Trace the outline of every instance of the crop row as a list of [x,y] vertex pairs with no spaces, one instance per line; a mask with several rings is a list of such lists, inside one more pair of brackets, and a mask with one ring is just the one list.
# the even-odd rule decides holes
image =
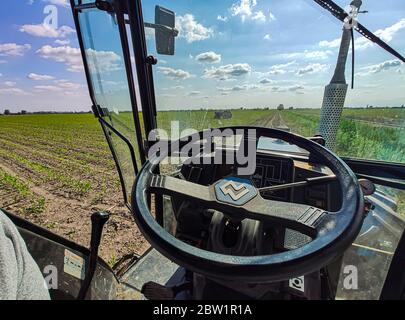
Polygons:
[[46,203],[45,198],[35,195],[30,189],[29,185],[18,178],[8,173],[0,168],[0,207],[8,209],[16,210],[20,213],[26,216],[29,215],[33,216],[37,216],[42,213],[45,209]]

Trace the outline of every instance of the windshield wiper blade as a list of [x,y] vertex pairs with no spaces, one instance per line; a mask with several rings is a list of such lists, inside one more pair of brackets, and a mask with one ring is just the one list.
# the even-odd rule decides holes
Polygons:
[[[354,27],[356,31],[366,38],[379,46],[399,59],[403,62],[405,62],[405,58],[398,52],[381,39],[374,34],[361,24],[357,23]],[[318,4],[330,12],[334,16],[341,21],[345,23],[345,19],[350,16],[338,5],[331,0],[313,0]]]
[[355,27],[355,30],[361,34],[363,36],[374,43],[375,43],[379,46],[393,55],[399,59],[403,62],[405,62],[405,57],[404,57],[398,52],[374,34],[362,25],[362,24],[358,23],[357,27]]

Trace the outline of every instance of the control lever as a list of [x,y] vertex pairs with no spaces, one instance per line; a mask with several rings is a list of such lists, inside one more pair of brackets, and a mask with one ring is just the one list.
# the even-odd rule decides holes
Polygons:
[[336,176],[332,174],[333,175],[320,176],[318,177],[308,178],[303,181],[301,181],[290,183],[260,188],[258,189],[260,192],[267,191],[273,191],[291,188],[304,187],[311,185],[327,184],[336,180]]
[[104,212],[97,212],[91,215],[91,219],[92,225],[91,230],[90,253],[88,260],[88,266],[84,281],[78,295],[78,300],[84,300],[89,289],[94,275],[96,270],[98,258],[98,253],[102,235],[103,230],[105,223],[110,219],[110,213]]

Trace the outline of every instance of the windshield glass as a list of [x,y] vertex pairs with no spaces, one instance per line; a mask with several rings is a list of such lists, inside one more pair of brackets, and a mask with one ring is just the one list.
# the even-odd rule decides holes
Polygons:
[[130,203],[131,191],[136,172],[141,165],[139,153],[139,144],[135,128],[134,115],[133,109],[137,108],[137,104],[131,102],[130,90],[127,79],[123,49],[121,45],[119,28],[115,16],[94,8],[81,11],[78,17],[81,30],[91,84],[95,102],[98,106],[102,119],[115,130],[107,126],[103,126],[110,146],[114,150],[115,159],[121,178],[121,182],[127,202]]
[[[405,139],[403,133],[405,119],[404,66],[397,58],[355,32],[355,81],[353,91],[351,87],[351,54],[349,50],[346,66],[346,84],[324,90],[334,75],[342,34],[343,24],[313,1],[299,0],[293,2],[244,0],[216,1],[181,0],[171,1],[143,1],[144,21],[150,23],[155,21],[155,5],[165,6],[176,13],[177,35],[174,56],[159,55],[156,51],[154,29],[145,28],[149,54],[158,57],[158,64],[154,68],[154,76],[158,115],[158,127],[170,131],[172,121],[179,121],[180,130],[188,128],[199,130],[210,127],[220,127],[232,125],[253,125],[277,128],[308,136],[320,134],[321,124],[321,106],[328,108],[330,114],[339,114],[339,104],[344,107],[335,143],[331,146],[339,155],[400,162],[405,162]],[[367,10],[368,14],[360,14],[358,18],[361,23],[401,53],[405,53],[405,8],[401,1],[367,1],[361,9]],[[280,151],[287,149],[280,144],[267,142],[260,145]],[[349,1],[338,0],[337,4],[346,9]],[[331,94],[334,102],[323,98],[325,92]],[[388,10],[389,14],[379,14]]]

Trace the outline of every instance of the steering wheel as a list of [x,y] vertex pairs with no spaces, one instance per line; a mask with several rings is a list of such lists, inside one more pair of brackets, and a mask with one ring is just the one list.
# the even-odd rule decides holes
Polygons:
[[[153,162],[147,160],[137,177],[132,192],[132,210],[137,224],[146,238],[155,248],[172,261],[193,271],[214,278],[251,282],[281,281],[304,275],[322,268],[341,256],[359,233],[364,217],[363,196],[356,177],[349,167],[336,155],[317,143],[298,135],[275,129],[255,127],[229,127],[218,130],[255,130],[257,139],[264,137],[283,140],[306,150],[321,163],[327,166],[335,175],[341,190],[341,209],[337,212],[329,212],[312,206],[264,199],[253,185],[233,179],[223,179],[209,186],[205,186],[173,177],[155,174],[159,161]],[[217,210],[236,220],[251,219],[274,223],[303,233],[311,237],[312,241],[296,249],[269,255],[253,256],[235,256],[221,254],[197,248],[174,237],[158,224],[151,213],[148,204],[148,195],[152,193],[177,197],[197,203],[204,207]],[[167,154],[160,154],[159,160],[165,158],[169,151],[163,151]],[[196,134],[201,138],[203,133]]]

